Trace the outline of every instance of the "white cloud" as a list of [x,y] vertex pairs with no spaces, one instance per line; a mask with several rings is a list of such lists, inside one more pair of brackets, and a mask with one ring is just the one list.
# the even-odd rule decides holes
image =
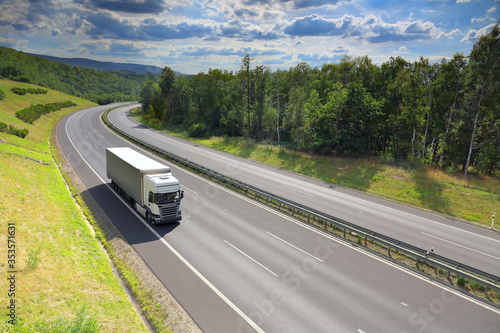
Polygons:
[[477,23],[484,22],[486,19],[486,17],[482,17],[484,18],[473,18],[471,19],[471,23]]
[[401,46],[398,50],[399,53],[402,54],[409,54],[410,52],[408,48],[404,46]]
[[24,49],[28,46],[29,40],[25,39],[13,38],[5,38],[0,36],[0,45],[12,48],[18,49]]
[[484,27],[478,30],[472,29],[469,30],[465,36],[461,41],[462,42],[474,42],[479,39],[482,35],[484,35],[488,34],[491,30],[493,28],[494,24],[490,24],[490,25]]
[[457,3],[467,3],[471,2],[471,0],[457,0]]
[[486,11],[488,12],[486,13],[492,13],[496,12],[497,8],[498,7],[494,6],[492,7]]

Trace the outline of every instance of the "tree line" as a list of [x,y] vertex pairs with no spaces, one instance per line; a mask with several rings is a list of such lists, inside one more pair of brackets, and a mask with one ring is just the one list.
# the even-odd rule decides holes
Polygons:
[[158,80],[158,74],[138,74],[126,71],[103,71],[77,66],[71,66],[61,62],[56,62],[26,54],[10,48],[0,46],[0,78],[8,79],[23,82],[31,83],[63,92],[67,94],[87,99],[102,105],[116,102],[137,100],[143,82],[149,80]]
[[182,126],[193,136],[240,136],[279,143],[301,151],[348,156],[382,156],[389,159],[413,159],[451,169],[462,169],[466,175],[470,166],[490,173],[498,168],[500,161],[500,102],[499,72],[500,47],[498,24],[476,43],[468,56],[458,53],[452,58],[434,64],[422,57],[417,61],[410,62],[400,57],[393,57],[377,67],[368,56],[352,58],[346,55],[338,64],[328,63],[319,68],[312,68],[306,63],[301,63],[287,70],[272,71],[266,66],[251,66],[253,60],[248,54],[242,61],[241,69],[237,72],[215,69],[189,77],[176,75],[172,69],[165,67],[158,82],[151,80],[144,83],[140,92],[140,98],[145,114],[169,125]]

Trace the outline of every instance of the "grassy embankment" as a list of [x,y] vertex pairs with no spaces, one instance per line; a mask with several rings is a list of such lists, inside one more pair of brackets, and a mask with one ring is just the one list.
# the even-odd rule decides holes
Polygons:
[[[164,129],[162,125],[141,116],[137,110],[131,113],[137,120],[149,126],[175,136],[193,141],[200,144],[282,169],[299,173],[338,185],[347,187],[392,200],[405,203],[413,206],[470,221],[490,228],[493,214],[500,215],[500,177],[498,173],[492,176],[472,174],[469,180],[464,180],[462,172],[447,172],[421,165],[411,165],[407,163],[381,163],[378,159],[356,158],[339,158],[323,156],[319,156],[288,150],[282,147],[241,138],[213,137],[206,139],[197,139],[189,138],[186,133],[168,130]],[[495,228],[498,228],[500,217],[495,220]]]
[[[0,289],[3,310],[0,331],[18,329],[31,323],[43,321],[47,324],[59,318],[69,321],[82,309],[99,324],[104,332],[135,332],[146,331],[145,327],[123,289],[114,275],[110,264],[98,241],[87,224],[83,215],[75,205],[53,160],[48,142],[51,128],[57,119],[66,114],[96,105],[88,101],[51,90],[46,94],[27,94],[22,97],[11,92],[12,87],[31,88],[29,84],[0,80],[0,88],[6,96],[0,102],[0,121],[20,129],[25,128],[30,132],[24,139],[0,132],[0,191],[1,195],[0,212],[3,230],[0,234],[0,242],[2,250]],[[15,117],[15,112],[32,104],[42,104],[67,101],[72,100],[77,106],[44,115],[32,125],[23,122]],[[7,226],[10,222],[15,224],[15,276],[15,296],[6,298],[10,287],[7,279]],[[16,301],[16,314],[21,321],[16,326],[6,323],[7,305],[11,298]]]

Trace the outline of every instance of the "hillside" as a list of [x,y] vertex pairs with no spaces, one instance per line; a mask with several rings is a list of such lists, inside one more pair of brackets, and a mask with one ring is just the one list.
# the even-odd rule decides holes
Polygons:
[[67,64],[71,66],[77,66],[90,68],[103,71],[128,71],[133,72],[137,74],[145,74],[149,73],[158,74],[162,72],[162,68],[154,66],[137,64],[125,63],[104,62],[83,58],[63,58],[45,55],[41,55],[29,53],[25,53],[31,56],[43,58],[52,61],[57,62],[61,62]]
[[101,71],[94,69],[77,66],[73,67],[61,62],[57,62],[29,55],[23,52],[0,46],[0,78],[36,84],[46,88],[57,90],[70,95],[81,97],[102,105],[122,101],[137,100],[142,83],[148,80],[158,81],[158,74],[138,74],[131,72]]
[[[0,234],[0,244],[7,244],[7,224],[9,228],[9,242],[13,261],[7,262],[7,248],[0,266],[3,272],[10,271],[8,281],[5,277],[0,280],[0,289],[4,291],[5,303],[14,301],[15,306],[14,313],[15,326],[3,319],[0,324],[0,331],[23,332],[45,330],[58,331],[56,327],[77,325],[75,315],[81,322],[78,331],[97,332],[100,325],[103,332],[137,332],[146,331],[144,325],[114,274],[107,258],[80,211],[76,207],[70,194],[52,157],[53,146],[49,145],[51,128],[58,118],[80,109],[91,107],[97,104],[79,98],[48,89],[46,93],[18,95],[12,92],[12,88],[41,89],[30,84],[0,80],[0,121],[10,126],[29,130],[25,138],[0,132],[0,171],[1,221],[6,230]],[[33,104],[57,103],[70,100],[77,105],[43,115],[32,124],[24,123],[15,116],[16,112]]]

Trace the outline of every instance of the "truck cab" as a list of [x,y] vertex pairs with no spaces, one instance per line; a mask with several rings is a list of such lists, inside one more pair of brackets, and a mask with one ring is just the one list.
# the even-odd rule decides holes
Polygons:
[[181,200],[183,197],[183,191],[181,191],[179,181],[170,173],[163,174],[157,174],[153,175],[147,174],[143,176],[144,191],[143,192],[144,197],[143,202],[146,202],[147,212],[147,219],[153,223],[162,223],[168,221],[179,221],[182,219],[181,204]]

